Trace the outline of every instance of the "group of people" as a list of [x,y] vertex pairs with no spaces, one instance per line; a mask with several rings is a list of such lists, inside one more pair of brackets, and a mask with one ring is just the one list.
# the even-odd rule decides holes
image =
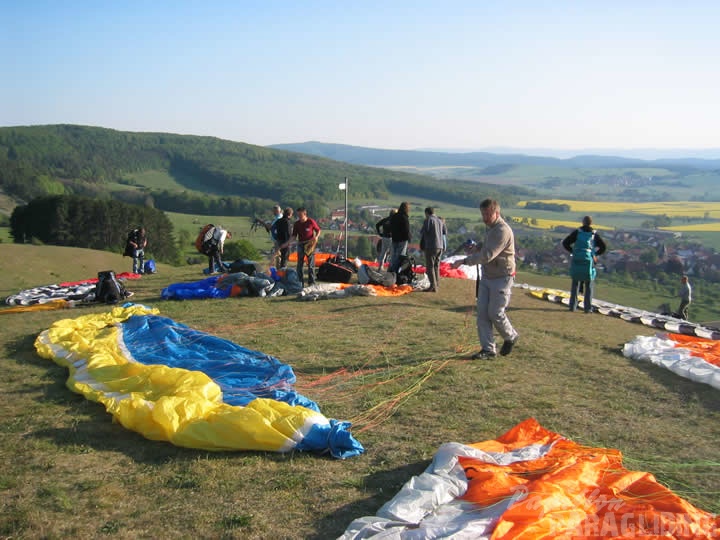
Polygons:
[[[507,222],[502,218],[500,205],[495,199],[485,199],[480,204],[481,217],[486,226],[484,241],[471,245],[464,258],[457,259],[452,265],[454,269],[462,265],[482,265],[477,285],[477,329],[481,350],[472,355],[472,359],[487,359],[510,354],[520,337],[505,313],[510,302],[516,270],[514,234]],[[316,221],[309,217],[305,207],[282,209],[275,204],[269,229],[273,245],[273,262],[278,269],[287,266],[291,244],[296,243],[298,277],[304,286],[303,270],[307,261],[307,284],[315,284],[315,251],[321,230]],[[561,243],[571,255],[570,273],[571,279],[569,310],[576,311],[580,293],[584,294],[583,311],[591,314],[597,258],[607,250],[607,245],[592,225],[592,217],[585,216],[580,227],[569,234]],[[397,272],[402,256],[407,256],[411,236],[408,202],[402,202],[398,208],[390,211],[389,215],[376,223],[376,229],[380,238],[378,261],[380,268],[389,260],[388,271]],[[434,208],[427,206],[420,234],[420,247],[425,256],[426,270],[430,283],[429,291],[437,292],[440,284],[439,265],[441,257],[447,246],[447,231],[444,221],[435,214]],[[129,238],[126,253],[133,256],[133,271],[141,273],[147,239],[144,228],[138,227]],[[225,240],[232,237],[223,227],[215,227],[210,234],[213,248],[208,253],[210,272],[223,265],[220,260]],[[687,319],[691,296],[691,287],[687,276],[682,276],[678,317]],[[498,352],[493,331],[498,332],[503,341]]]
[[[390,211],[389,215],[376,223],[375,227],[380,239],[377,262],[381,270],[388,261],[388,271],[397,273],[403,257],[408,255],[408,246],[411,239],[411,234],[409,218],[409,203],[403,201],[398,208]],[[434,207],[426,207],[425,212],[425,219],[420,231],[420,247],[425,256],[426,269],[430,284],[429,292],[437,292],[439,287],[439,265],[442,254],[447,248],[447,230],[443,219],[435,215]]]
[[276,204],[273,208],[274,217],[270,225],[270,233],[273,244],[272,264],[278,268],[286,267],[289,259],[291,243],[296,242],[297,266],[297,273],[301,283],[305,286],[304,271],[305,262],[307,262],[307,282],[310,286],[315,283],[315,253],[321,229],[316,221],[309,216],[306,207],[300,207],[295,210],[297,217],[293,223],[292,219],[294,212],[291,207],[287,207],[283,210]]

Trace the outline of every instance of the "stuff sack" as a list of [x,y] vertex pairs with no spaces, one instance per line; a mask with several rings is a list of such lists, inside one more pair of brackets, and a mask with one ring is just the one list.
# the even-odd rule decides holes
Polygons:
[[128,296],[122,284],[116,278],[114,271],[110,270],[111,271],[102,271],[98,273],[98,281],[96,285],[95,296],[95,301],[110,304],[115,304],[122,300]]
[[353,275],[353,271],[346,267],[335,263],[328,260],[318,268],[317,279],[321,281],[337,283],[349,283]]
[[355,273],[357,272],[357,268],[353,262],[340,255],[335,255],[337,256],[331,257],[326,261],[346,268],[350,270],[351,272]]
[[212,224],[206,224],[201,230],[196,239],[195,244],[196,250],[200,253],[207,255],[211,252],[212,248],[217,245],[217,241],[214,238],[215,226]]
[[415,262],[413,257],[405,256],[401,256],[398,269],[396,275],[396,285],[411,285],[415,277],[414,268]]
[[149,259],[151,260],[147,260],[144,264],[144,272],[145,274],[149,274],[156,273],[157,271],[156,265],[154,259]]

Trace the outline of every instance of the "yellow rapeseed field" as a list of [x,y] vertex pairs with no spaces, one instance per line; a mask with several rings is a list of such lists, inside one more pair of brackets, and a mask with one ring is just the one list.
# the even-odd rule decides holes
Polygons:
[[690,232],[720,232],[720,222],[714,222],[710,223],[701,223],[685,225],[681,225],[666,227],[660,227],[660,229],[665,230],[677,231],[681,232],[685,231]]
[[[536,218],[531,218],[513,217],[512,220],[517,223],[521,223],[527,226],[534,228],[551,230],[556,227],[561,226],[573,228],[577,228],[580,224],[578,220],[572,221],[567,221]],[[600,230],[611,230],[613,227],[593,224],[593,228]]]
[[[650,215],[666,215],[671,218],[676,217],[688,217],[712,219],[720,219],[720,202],[685,201],[636,203],[628,202],[586,201],[552,199],[548,200],[532,201],[537,202],[568,205],[571,211],[590,214],[607,213],[634,213]],[[524,208],[528,201],[521,201],[518,206]]]
[[[720,218],[720,202],[687,201],[639,203],[625,202],[586,201],[551,199],[532,201],[550,204],[561,204],[570,206],[570,211],[592,215],[607,213],[631,213],[652,216],[666,215],[671,218],[684,218],[705,219],[709,222],[660,227],[664,230],[696,232],[720,232]],[[558,226],[577,227],[578,221],[569,221],[535,218],[513,218],[514,222],[523,223],[528,226],[541,229],[552,229]],[[594,225],[596,229],[612,229],[613,227]],[[525,207],[528,201],[520,201],[518,207]]]

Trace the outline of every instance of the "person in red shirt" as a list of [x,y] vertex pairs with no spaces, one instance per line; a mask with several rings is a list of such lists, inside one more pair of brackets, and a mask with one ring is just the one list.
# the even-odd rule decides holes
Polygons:
[[297,239],[297,271],[298,277],[304,287],[303,271],[304,263],[306,257],[308,262],[308,284],[312,286],[315,282],[315,249],[319,235],[321,230],[316,221],[308,216],[306,208],[301,207],[296,210],[298,220],[293,224],[292,237]]

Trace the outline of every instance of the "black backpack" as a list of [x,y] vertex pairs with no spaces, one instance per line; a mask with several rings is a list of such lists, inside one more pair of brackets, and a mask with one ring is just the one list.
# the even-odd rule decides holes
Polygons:
[[414,268],[415,264],[414,258],[409,256],[401,256],[399,265],[396,276],[396,285],[411,285],[415,278]]
[[132,229],[128,234],[126,239],[126,243],[124,251],[123,256],[133,257],[135,248],[130,244],[135,241],[136,245],[139,244],[140,238],[140,229]]
[[116,278],[114,271],[110,270],[111,271],[102,271],[98,273],[98,281],[96,285],[95,297],[95,301],[110,304],[114,304],[126,298],[127,294],[124,287]]

